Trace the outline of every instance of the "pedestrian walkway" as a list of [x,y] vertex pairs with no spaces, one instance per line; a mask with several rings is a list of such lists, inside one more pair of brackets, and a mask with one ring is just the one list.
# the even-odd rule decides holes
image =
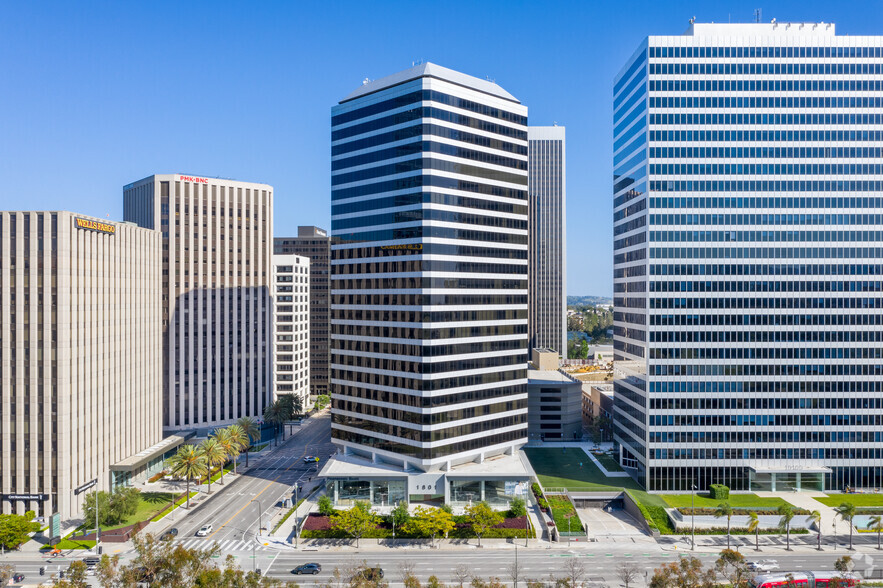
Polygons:
[[[186,538],[173,540],[175,545],[188,549],[202,551],[206,551],[212,548],[216,543],[223,552],[250,551],[266,551],[271,549],[267,546],[259,544],[250,539],[244,540],[233,539],[217,541],[203,538]],[[122,553],[126,555],[135,553],[135,548],[130,548]]]
[[804,491],[799,492],[756,492],[757,496],[770,497],[778,497],[795,506],[806,510],[810,512],[817,511],[821,514],[820,525],[820,529],[823,535],[832,534],[835,530],[847,533],[849,532],[849,524],[838,516],[835,508],[826,505],[814,499],[814,497],[822,497],[826,496],[823,492]]

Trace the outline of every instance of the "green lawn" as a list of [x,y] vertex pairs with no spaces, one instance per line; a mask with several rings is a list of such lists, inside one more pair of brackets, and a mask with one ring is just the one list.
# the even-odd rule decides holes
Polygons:
[[883,507],[883,493],[879,494],[829,494],[828,496],[814,499],[828,506],[837,507],[844,503],[850,503],[858,507],[872,507],[874,506]]
[[623,468],[619,464],[614,457],[606,453],[600,454],[592,454],[601,464],[607,471],[616,472],[624,472]]
[[[783,499],[775,497],[760,497],[754,494],[732,494],[731,492],[727,501],[733,508],[767,508],[776,509],[781,505],[787,503]],[[691,494],[665,494],[660,496],[667,506],[678,508],[689,508],[691,505]],[[696,493],[694,505],[698,508],[702,507],[707,508],[716,508],[722,501],[709,498],[706,494]]]
[[[159,520],[163,518],[172,512],[177,508],[186,503],[187,497],[186,493],[182,493],[179,499],[175,503],[174,507],[165,511],[153,520]],[[191,499],[199,493],[196,491],[190,491],[190,497]]]
[[[567,497],[562,495],[551,495],[547,497],[553,516],[559,532],[578,532],[582,531],[582,524],[573,505]],[[571,515],[569,522],[567,515]]]
[[597,466],[588,457],[581,448],[525,448],[524,451],[531,463],[541,484],[546,488],[555,487],[576,488],[612,492],[627,488],[637,490],[642,489],[631,477],[619,477],[613,478],[605,476]]

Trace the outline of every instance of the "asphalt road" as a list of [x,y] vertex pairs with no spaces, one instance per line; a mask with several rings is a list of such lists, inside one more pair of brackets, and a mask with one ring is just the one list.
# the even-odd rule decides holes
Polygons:
[[[316,562],[322,566],[322,572],[314,576],[298,577],[297,581],[304,586],[329,581],[336,566],[346,578],[350,569],[363,561],[372,567],[379,566],[385,571],[385,578],[393,585],[402,585],[401,574],[402,565],[413,565],[415,574],[424,583],[431,574],[448,584],[459,584],[452,572],[463,563],[471,574],[486,578],[492,575],[507,583],[512,581],[511,571],[516,555],[515,549],[476,549],[465,550],[402,549],[356,553],[323,552],[296,554],[284,552],[262,568],[265,574],[278,578],[294,578],[290,570],[303,563]],[[644,585],[643,572],[649,578],[655,569],[663,564],[676,561],[681,554],[673,552],[660,552],[657,547],[649,545],[633,551],[577,550],[518,550],[519,580],[548,578],[550,574],[558,576],[566,575],[569,561],[577,560],[584,570],[583,583],[599,587],[603,584],[613,587],[622,585],[615,568],[624,561],[633,562],[639,569],[641,578],[635,585]],[[762,555],[756,558],[751,554],[745,554],[748,559],[776,559],[781,571],[818,570],[832,570],[835,559],[844,553],[827,553],[817,554]],[[718,552],[695,552],[707,567],[713,565]],[[868,566],[860,561],[857,569],[863,570]]]
[[307,483],[309,478],[315,478],[317,466],[303,463],[303,458],[308,455],[317,455],[323,459],[318,466],[324,465],[325,459],[334,452],[330,439],[329,415],[325,414],[307,419],[273,454],[263,458],[246,473],[223,485],[212,484],[212,498],[181,520],[169,525],[178,528],[180,542],[195,536],[196,532],[204,525],[211,524],[214,530],[206,539],[221,542],[232,540],[250,541],[255,535],[259,523],[267,525],[269,517],[276,510],[284,498],[294,498],[292,487],[297,482]]

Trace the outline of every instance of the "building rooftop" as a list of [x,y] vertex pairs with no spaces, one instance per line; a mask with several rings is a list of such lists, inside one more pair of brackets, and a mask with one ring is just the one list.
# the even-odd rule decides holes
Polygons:
[[494,82],[478,78],[431,63],[427,62],[376,80],[366,80],[361,87],[352,92],[340,101],[341,104],[409,81],[423,77],[430,77],[439,79],[518,103],[520,103],[517,99]]
[[[320,477],[387,478],[394,476],[404,477],[410,474],[419,473],[413,470],[405,471],[399,466],[379,462],[375,463],[364,457],[339,453],[327,461],[319,474]],[[530,476],[534,474],[527,461],[526,457],[522,459],[520,450],[514,455],[500,455],[487,458],[482,463],[470,462],[453,466],[447,474],[457,476]]]
[[775,18],[770,23],[691,23],[683,36],[712,36],[716,37],[725,36],[779,36],[783,35],[800,36],[835,36],[835,23],[791,22],[777,22]]
[[528,371],[528,379],[529,383],[547,382],[551,382],[563,384],[569,384],[578,383],[577,381],[565,374],[557,370],[540,370],[529,368]]

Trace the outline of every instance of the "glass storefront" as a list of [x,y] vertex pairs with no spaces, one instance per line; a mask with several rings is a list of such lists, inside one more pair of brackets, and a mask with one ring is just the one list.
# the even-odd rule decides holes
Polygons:
[[329,480],[326,486],[328,496],[332,498],[335,506],[346,507],[351,507],[358,501],[365,501],[374,506],[390,506],[406,500],[406,482],[402,480]]
[[484,501],[494,507],[506,507],[516,495],[519,484],[513,481],[495,480],[450,480],[449,484],[451,504],[455,506],[467,506],[475,502]]
[[824,491],[824,473],[818,472],[757,472],[749,470],[749,489],[753,492],[763,491],[772,492],[817,491]]

